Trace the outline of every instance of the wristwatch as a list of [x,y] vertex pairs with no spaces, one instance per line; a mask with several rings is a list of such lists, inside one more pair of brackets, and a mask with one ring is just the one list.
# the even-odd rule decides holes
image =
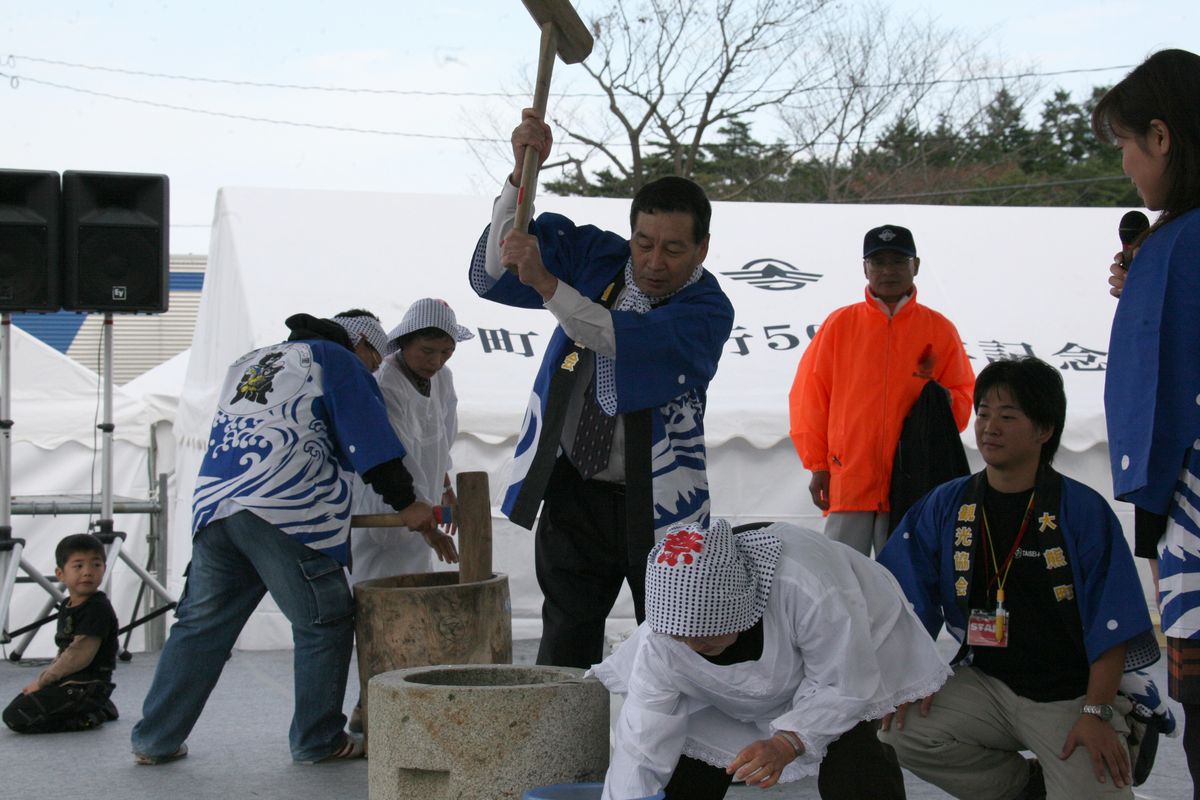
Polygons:
[[1084,704],[1081,710],[1081,714],[1088,714],[1096,716],[1102,720],[1107,722],[1111,720],[1114,714],[1112,706],[1108,704]]

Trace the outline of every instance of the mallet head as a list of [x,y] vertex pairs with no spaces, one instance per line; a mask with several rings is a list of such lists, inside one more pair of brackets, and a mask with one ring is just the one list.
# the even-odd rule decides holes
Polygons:
[[591,52],[594,41],[590,32],[568,0],[521,0],[539,27],[549,23],[554,25],[557,36],[557,54],[564,63],[570,64],[582,62]]

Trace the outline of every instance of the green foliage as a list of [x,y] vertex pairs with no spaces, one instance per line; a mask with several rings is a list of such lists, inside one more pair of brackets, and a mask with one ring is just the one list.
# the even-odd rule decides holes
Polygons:
[[[1119,150],[1096,139],[1090,128],[1090,112],[1107,87],[1096,87],[1082,103],[1060,88],[1042,103],[1038,123],[1029,125],[1021,101],[1006,89],[1000,89],[969,125],[957,125],[944,115],[924,130],[912,117],[895,118],[871,141],[841,160],[798,154],[801,150],[781,141],[768,145],[753,138],[749,122],[735,116],[718,129],[719,142],[703,145],[691,161],[665,142],[646,142],[643,152],[643,181],[670,174],[685,175],[703,185],[713,199],[791,202],[894,202],[972,205],[1090,206],[1136,207],[1142,204],[1130,182],[1122,174]],[[641,183],[606,169],[587,177],[580,169],[570,176],[544,182],[546,190],[559,194],[630,197]]]

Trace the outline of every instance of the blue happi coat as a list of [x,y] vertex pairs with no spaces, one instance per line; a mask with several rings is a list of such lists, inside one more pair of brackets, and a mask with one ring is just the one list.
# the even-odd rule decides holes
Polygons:
[[[1156,661],[1159,654],[1141,585],[1120,524],[1107,502],[1095,490],[1062,475],[1057,519],[1073,581],[1073,595],[1082,625],[1082,638],[1089,664],[1117,644],[1127,643],[1126,669],[1136,669]],[[966,639],[969,587],[974,572],[969,564],[955,564],[956,534],[960,524],[960,508],[974,475],[944,483],[921,498],[901,520],[878,559],[895,575],[909,601],[931,636],[936,637],[943,624],[959,643]],[[961,578],[968,583],[955,586]]]
[[247,509],[292,538],[345,564],[349,553],[352,477],[382,463],[405,455],[405,450],[391,428],[378,385],[356,355],[341,344],[320,340],[286,342],[250,352],[228,368],[193,497],[193,534],[210,523]]
[[1105,388],[1105,408],[1115,496],[1156,514],[1169,516],[1168,527],[1159,548],[1159,584],[1162,625],[1165,635],[1177,638],[1200,638],[1200,340],[1195,325],[1200,316],[1200,209],[1194,209],[1163,225],[1143,242],[1133,261],[1114,316]]
[[[617,414],[651,409],[651,465],[655,531],[659,537],[673,523],[697,521],[707,524],[709,501],[703,426],[707,390],[732,327],[733,308],[714,277],[705,270],[700,279],[645,313],[611,310],[616,340],[615,374]],[[530,232],[537,235],[543,263],[550,272],[586,297],[596,299],[631,259],[629,243],[623,236],[591,226],[578,226],[562,215],[545,213],[531,223]],[[561,327],[556,327],[539,368],[517,443],[502,510],[511,518],[521,492],[533,491],[539,499],[545,487],[528,487],[524,485],[543,427],[551,379],[574,346]],[[542,296],[507,272],[497,281],[488,275],[479,256],[470,267],[470,284],[482,298],[517,307],[543,309]],[[529,528],[532,519],[513,519]]]

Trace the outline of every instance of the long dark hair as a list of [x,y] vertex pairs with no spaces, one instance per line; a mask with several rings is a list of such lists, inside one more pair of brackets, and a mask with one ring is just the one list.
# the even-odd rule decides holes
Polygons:
[[1186,212],[1200,206],[1200,56],[1182,49],[1169,49],[1155,53],[1106,93],[1093,110],[1091,121],[1093,132],[1103,141],[1115,143],[1117,133],[1131,133],[1143,137],[1151,130],[1151,121],[1157,119],[1166,124],[1170,137],[1166,174],[1169,185],[1161,213],[1148,233]]

